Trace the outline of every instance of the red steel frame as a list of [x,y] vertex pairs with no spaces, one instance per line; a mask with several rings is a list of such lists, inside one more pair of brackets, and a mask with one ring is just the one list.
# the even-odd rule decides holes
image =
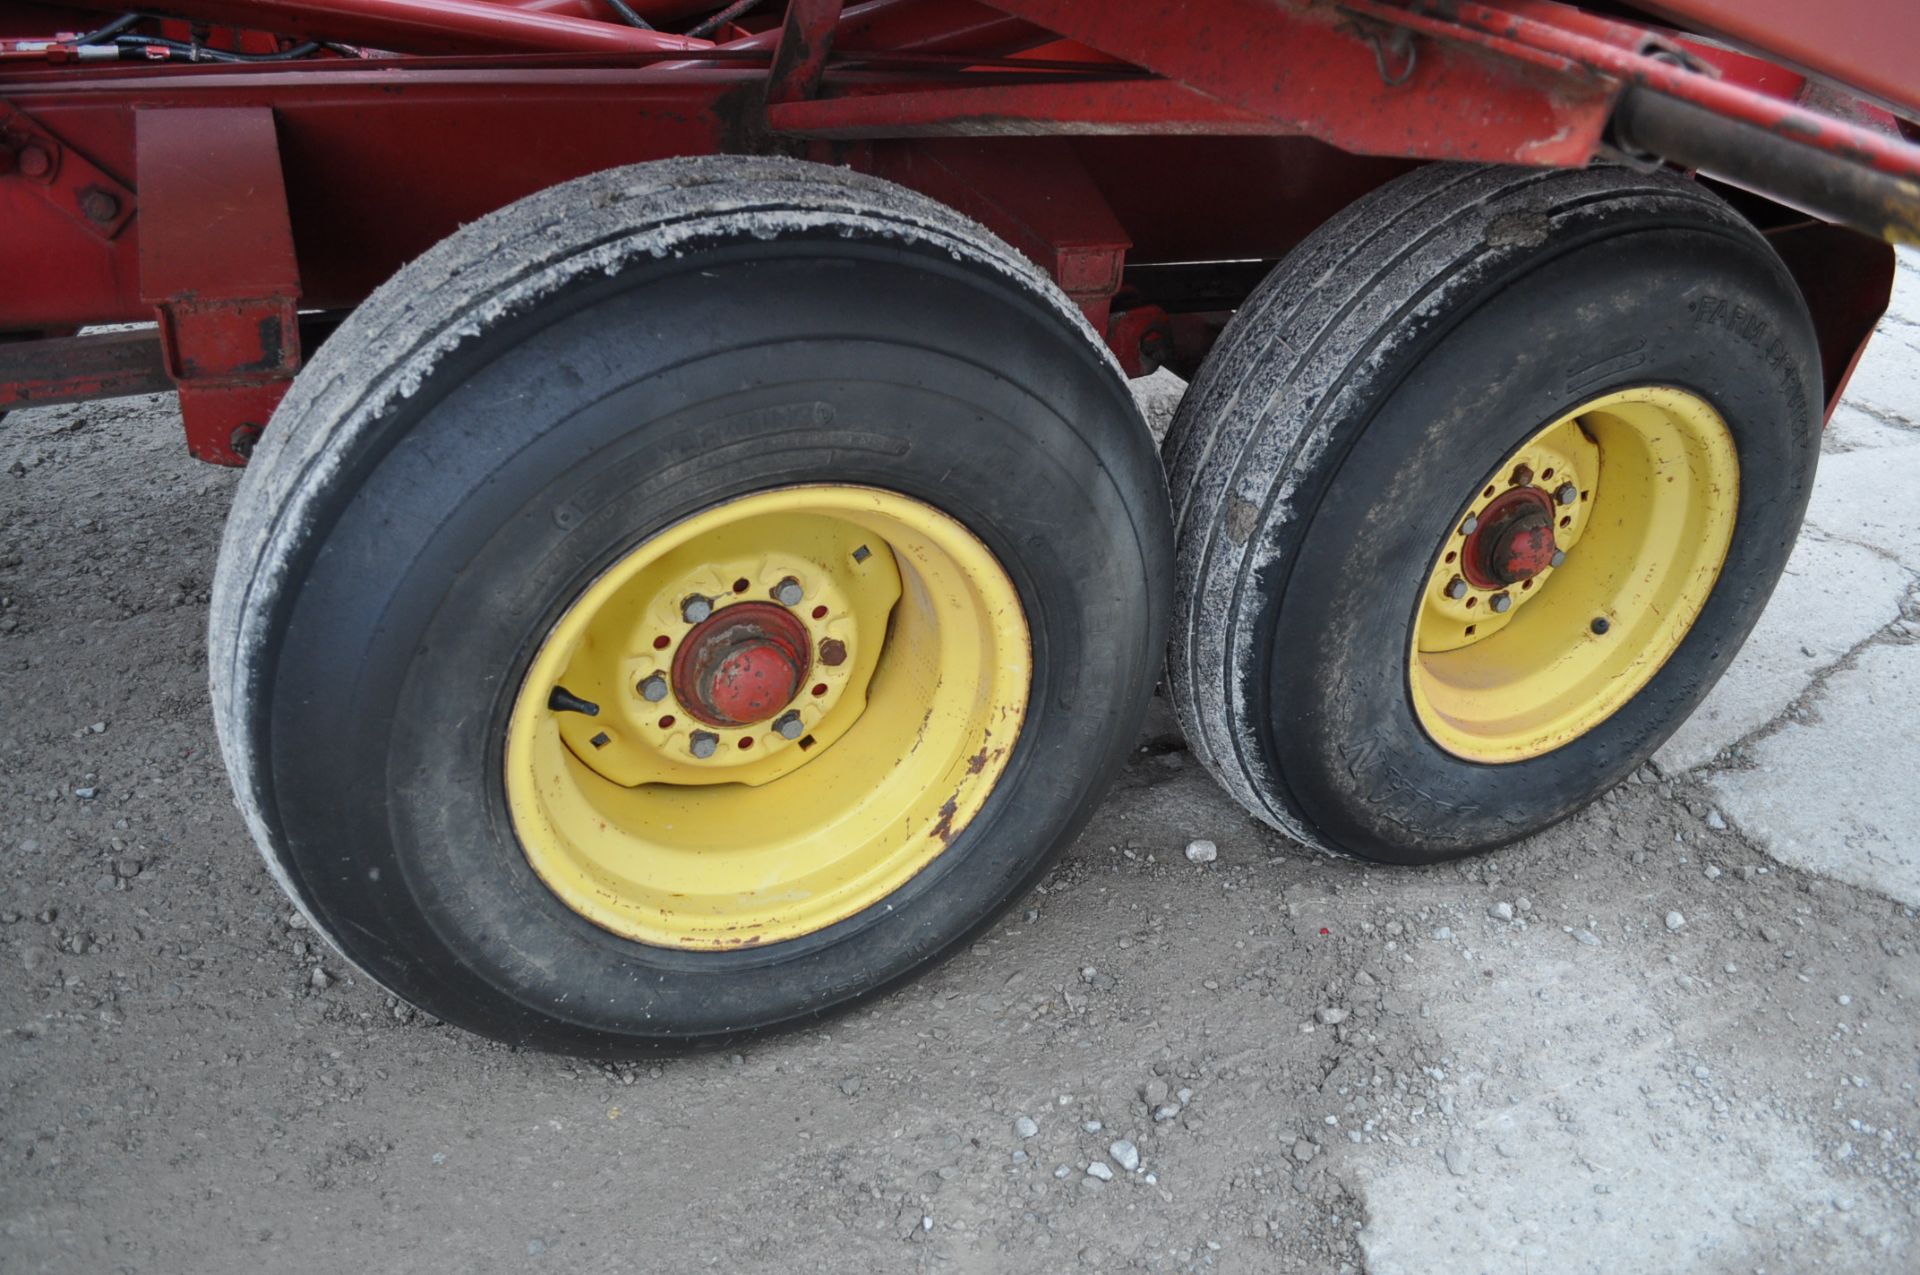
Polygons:
[[[1426,5],[1407,0],[1191,0],[1179,7],[1083,0],[773,0],[707,39],[620,24],[602,0],[170,0],[179,37],[247,27],[231,47],[276,49],[273,36],[366,45],[384,52],[245,65],[81,64],[73,45],[47,41],[108,20],[109,2],[0,13],[0,335],[0,407],[178,387],[193,453],[213,462],[241,463],[300,363],[301,312],[340,312],[453,228],[532,191],[596,169],[660,157],[727,151],[781,151],[869,170],[930,194],[977,218],[1050,271],[1135,373],[1168,358],[1190,365],[1204,347],[1231,295],[1182,307],[1130,284],[1127,269],[1153,263],[1273,260],[1347,200],[1418,161],[1445,160],[1571,166],[1607,152],[1622,93],[1650,93],[1766,134],[1787,163],[1835,161],[1875,176],[1895,235],[1920,225],[1920,156],[1889,109],[1920,115],[1920,86],[1901,82],[1888,48],[1920,55],[1920,6],[1855,0],[1856,16],[1879,22],[1890,40],[1823,53],[1800,28],[1771,61],[1689,38],[1676,28],[1604,18],[1552,0]],[[1886,247],[1736,191],[1802,279],[1821,329],[1830,395],[1836,395],[1886,299],[1892,259]],[[1671,17],[1756,45],[1767,32],[1717,0],[1669,0]],[[711,0],[631,0],[654,25],[683,26],[720,6]],[[1791,66],[1858,83],[1872,102],[1840,98]],[[82,325],[153,321],[154,332],[74,337]]]

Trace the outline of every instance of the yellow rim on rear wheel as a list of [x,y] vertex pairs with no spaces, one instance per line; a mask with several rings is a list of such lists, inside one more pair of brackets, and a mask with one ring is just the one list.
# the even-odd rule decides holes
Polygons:
[[505,754],[506,795],[515,832],[535,873],[571,909],[611,932],[654,946],[727,951],[817,932],[884,900],[931,863],[978,813],[1003,772],[1025,715],[1032,663],[1029,630],[1014,585],[992,553],[961,524],[922,501],[873,488],[817,484],[738,497],[663,531],[615,562],[570,605],[535,654],[509,717]]
[[1587,403],[1534,434],[1477,488],[1436,552],[1415,617],[1409,661],[1411,697],[1422,727],[1443,749],[1472,762],[1507,763],[1541,755],[1575,740],[1611,717],[1648,683],[1685,638],[1715,585],[1732,537],[1738,503],[1738,460],[1726,423],[1705,399],[1677,388],[1648,386],[1611,393]]

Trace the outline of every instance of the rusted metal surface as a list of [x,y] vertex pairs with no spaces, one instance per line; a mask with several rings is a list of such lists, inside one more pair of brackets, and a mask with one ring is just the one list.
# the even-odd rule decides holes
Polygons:
[[168,372],[179,385],[188,446],[196,457],[220,464],[242,464],[301,362],[297,307],[300,287],[272,111],[262,107],[238,108],[141,111],[136,114],[137,178],[141,194],[140,293],[158,319]]
[[1520,484],[1496,497],[1478,517],[1474,531],[1465,540],[1461,554],[1461,571],[1474,588],[1485,590],[1500,589],[1533,577],[1551,565],[1556,548],[1554,534],[1555,509],[1548,494],[1533,485],[1531,472],[1514,480]]
[[0,410],[172,390],[174,383],[166,371],[158,331],[146,330],[0,343]]
[[834,40],[835,29],[842,15],[845,0],[791,0],[783,20],[768,75],[766,100],[769,105],[800,101],[810,97],[818,90]]
[[763,602],[739,602],[714,611],[687,634],[675,654],[672,666],[673,697],[692,715],[708,725],[726,728],[745,726],[771,718],[795,698],[811,665],[809,636],[803,624],[785,607]]

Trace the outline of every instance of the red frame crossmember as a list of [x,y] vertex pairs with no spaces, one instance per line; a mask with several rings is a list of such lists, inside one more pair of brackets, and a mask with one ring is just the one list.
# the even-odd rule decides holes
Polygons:
[[141,193],[140,285],[142,298],[156,310],[167,370],[179,387],[189,450],[201,460],[242,465],[301,363],[296,307],[300,290],[273,111],[263,107],[143,110],[136,113],[137,182]]

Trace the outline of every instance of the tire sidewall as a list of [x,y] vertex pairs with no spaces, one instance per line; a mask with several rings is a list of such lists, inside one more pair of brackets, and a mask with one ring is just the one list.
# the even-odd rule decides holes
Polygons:
[[[1280,547],[1256,586],[1267,601],[1255,620],[1256,648],[1269,654],[1246,691],[1261,745],[1295,810],[1324,841],[1382,861],[1431,862],[1509,842],[1563,818],[1630,773],[1686,718],[1723,672],[1757,619],[1790,552],[1811,489],[1818,442],[1818,359],[1804,309],[1790,279],[1757,238],[1718,227],[1627,223],[1572,236],[1510,270],[1473,281],[1475,293],[1397,358],[1368,367],[1354,396],[1372,409],[1335,424],[1309,514],[1275,537]],[[1465,762],[1434,745],[1415,716],[1407,670],[1413,621],[1440,538],[1503,459],[1545,424],[1612,390],[1646,384],[1670,385],[1705,397],[1724,417],[1738,453],[1741,488],[1732,545],[1705,607],[1678,649],[1632,700],[1581,738],[1542,756],[1501,766]]]
[[[933,252],[826,237],[728,245],[581,284],[466,350],[380,427],[321,513],[273,669],[270,730],[273,803],[305,896],[351,957],[393,990],[453,1022],[504,1038],[593,1053],[653,1040],[713,1040],[841,1003],[907,975],[961,942],[1026,889],[1090,812],[1136,729],[1165,622],[1165,500],[1150,444],[1118,377],[1044,305]],[[924,500],[968,526],[1007,568],[1026,609],[1035,655],[1027,722],[993,796],[934,863],[880,905],[806,938],[731,954],[642,947],[598,928],[565,907],[531,872],[505,813],[502,751],[506,718],[528,660],[568,602],[610,563],[665,527],[736,495],[820,480],[882,487]]]

